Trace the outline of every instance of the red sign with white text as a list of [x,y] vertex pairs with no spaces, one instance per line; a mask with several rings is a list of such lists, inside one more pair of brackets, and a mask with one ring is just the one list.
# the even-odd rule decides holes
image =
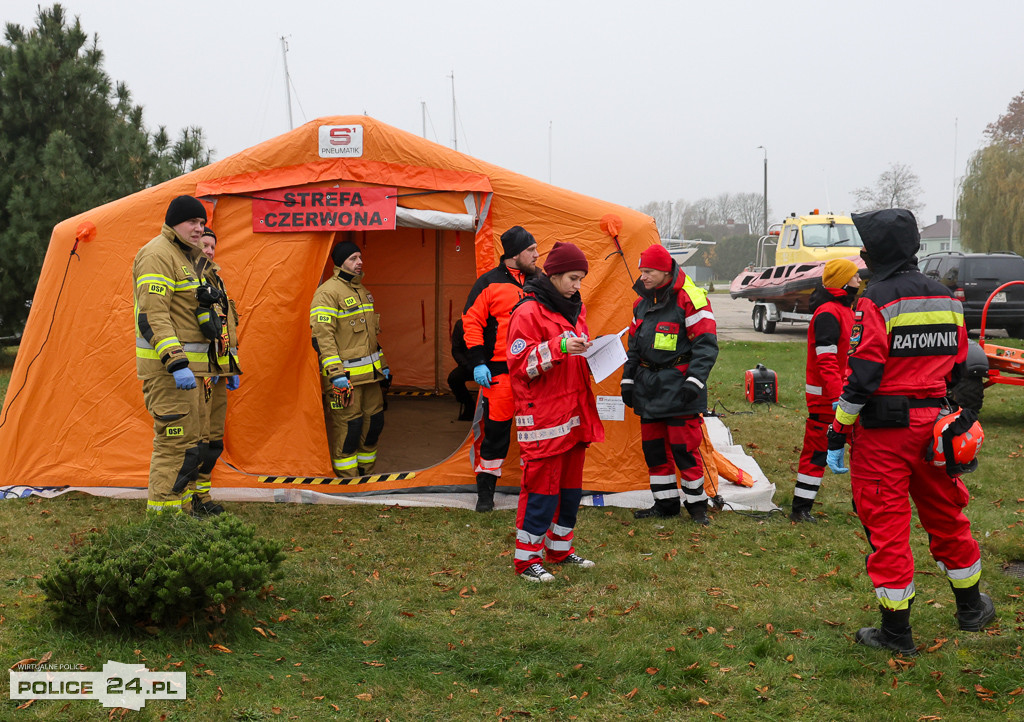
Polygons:
[[252,202],[253,232],[292,232],[359,230],[392,230],[396,228],[397,189],[378,187],[333,187],[315,188],[304,187],[263,191],[254,196]]

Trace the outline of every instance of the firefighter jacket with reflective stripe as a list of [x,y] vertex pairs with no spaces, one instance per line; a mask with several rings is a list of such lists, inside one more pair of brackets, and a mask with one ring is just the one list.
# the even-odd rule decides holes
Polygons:
[[[673,262],[673,276],[670,282],[661,288],[646,290],[639,279],[633,287],[639,296],[633,307],[633,318],[628,331],[627,361],[623,373],[623,388],[633,383],[633,409],[643,419],[659,419],[698,414],[707,408],[706,382],[718,355],[717,328],[712,309],[705,293]],[[681,395],[685,383],[697,392],[696,398],[686,404]]]
[[[204,275],[205,281],[221,292],[226,300],[223,304],[217,304],[211,311],[220,313],[222,321],[222,339],[215,343],[217,358],[217,364],[221,372],[226,375],[242,374],[239,362],[239,344],[237,334],[237,329],[239,318],[234,300],[228,296],[225,285],[218,272],[221,268],[212,261],[207,261]],[[201,320],[203,311],[199,313]]]
[[528,296],[512,313],[508,329],[508,366],[516,410],[515,419],[521,458],[526,461],[554,456],[566,452],[579,443],[600,442],[604,440],[604,430],[597,411],[595,398],[591,387],[588,363],[582,356],[562,353],[561,339],[574,336],[589,337],[583,307],[574,323],[534,296]]
[[373,297],[361,283],[362,276],[350,276],[342,271],[317,288],[312,301],[310,319],[314,347],[318,353],[322,377],[330,381],[345,375],[355,385],[374,382],[383,377],[382,370],[388,368],[383,352],[378,345],[379,315],[374,312]]
[[463,312],[463,330],[471,369],[477,365],[490,362],[492,374],[504,373],[507,360],[507,335],[509,319],[513,310],[523,297],[524,274],[520,271],[502,264],[479,277],[472,287]]
[[836,427],[853,424],[871,396],[905,396],[919,399],[944,397],[954,365],[966,360],[968,341],[961,302],[953,297],[948,289],[912,267],[895,273],[881,281],[869,283],[855,310],[848,377],[836,413]]
[[845,302],[848,297],[845,289],[831,289],[819,286],[812,294],[812,307],[818,300],[808,330],[805,397],[810,413],[832,413],[832,403],[837,401],[842,391],[847,371],[851,329],[853,324],[853,311]]
[[212,342],[203,335],[197,316],[198,304],[195,292],[199,284],[196,265],[201,252],[181,239],[169,226],[164,225],[160,234],[140,249],[134,260],[133,269],[137,373],[140,379],[152,378],[188,366],[196,376],[218,375],[219,371],[211,365],[209,354]]

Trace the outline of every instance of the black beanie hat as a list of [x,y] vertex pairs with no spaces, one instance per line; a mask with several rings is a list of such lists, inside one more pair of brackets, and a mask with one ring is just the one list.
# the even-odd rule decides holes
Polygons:
[[206,223],[207,217],[205,208],[199,200],[189,195],[181,195],[172,200],[167,209],[165,220],[166,225],[173,227],[181,223],[194,218],[202,218],[203,222]]
[[335,266],[342,266],[347,259],[356,253],[360,253],[361,249],[354,242],[348,241],[343,241],[336,244],[330,253]]
[[503,249],[502,259],[512,258],[536,243],[535,239],[532,234],[522,227],[517,225],[509,229],[502,234],[500,238]]
[[215,233],[213,228],[209,226],[205,226],[203,231],[202,236],[209,236],[216,240],[218,239]]

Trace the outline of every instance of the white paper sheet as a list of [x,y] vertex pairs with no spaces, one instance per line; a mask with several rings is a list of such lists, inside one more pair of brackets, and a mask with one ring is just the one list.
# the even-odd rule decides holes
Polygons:
[[611,334],[597,337],[593,340],[593,344],[587,351],[582,354],[588,361],[595,382],[601,382],[624,364],[628,359],[620,337],[628,330],[625,328],[617,334]]

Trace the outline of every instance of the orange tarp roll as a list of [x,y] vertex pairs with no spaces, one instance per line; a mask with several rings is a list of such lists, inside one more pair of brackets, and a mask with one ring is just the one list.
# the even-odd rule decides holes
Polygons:
[[701,426],[703,438],[700,447],[700,458],[704,468],[704,483],[705,493],[710,497],[718,496],[719,478],[723,477],[728,481],[744,487],[751,487],[755,484],[753,478],[714,449],[706,425],[702,422]]

